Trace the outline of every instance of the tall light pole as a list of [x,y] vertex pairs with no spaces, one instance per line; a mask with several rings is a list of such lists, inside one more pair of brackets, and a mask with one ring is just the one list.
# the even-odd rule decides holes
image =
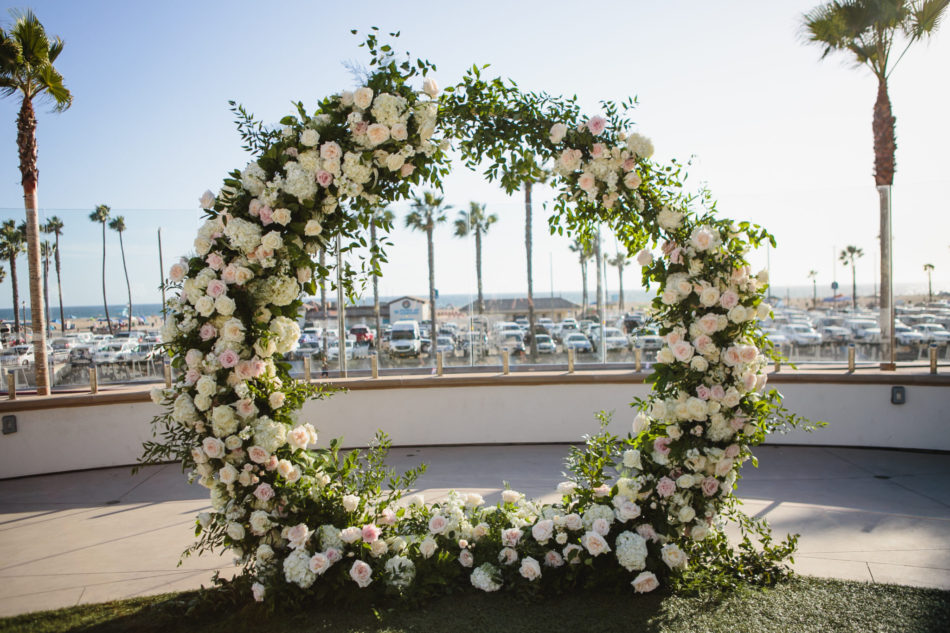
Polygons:
[[896,352],[894,336],[894,326],[895,314],[893,298],[892,257],[891,185],[878,185],[880,199],[881,247],[881,280],[880,291],[881,295],[879,321],[881,329],[882,357],[880,367],[881,371],[896,371]]
[[339,233],[336,237],[336,242],[335,246],[336,252],[337,284],[337,301],[338,323],[338,350],[340,371],[342,377],[347,378],[346,343],[344,297],[342,283],[342,262],[341,243]]

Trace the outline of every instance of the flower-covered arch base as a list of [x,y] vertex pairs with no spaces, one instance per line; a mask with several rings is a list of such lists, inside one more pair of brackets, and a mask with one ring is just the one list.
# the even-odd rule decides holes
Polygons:
[[[327,97],[312,114],[301,105],[274,130],[263,127],[236,105],[239,129],[255,160],[226,179],[217,197],[207,191],[201,202],[208,215],[195,242],[196,254],[172,267],[170,285],[180,290],[162,336],[180,376],[171,389],[154,390],[153,398],[168,410],[154,422],[161,439],[147,444],[143,462],[180,459],[190,478],[209,488],[213,510],[198,516],[196,550],[230,548],[244,566],[240,582],[259,600],[313,595],[328,599],[356,590],[424,596],[461,582],[487,592],[510,587],[557,591],[598,582],[632,584],[632,591],[648,593],[664,583],[763,581],[782,575],[795,539],[757,547],[751,536],[769,536],[765,523],[742,516],[733,493],[740,465],[773,428],[799,421],[781,408],[779,394],[765,391],[768,345],[755,323],[770,313],[761,296],[768,280],[750,273],[745,257],[750,247],[772,238],[760,228],[715,217],[708,197],[683,194],[680,165],[653,163],[651,141],[629,129],[616,104],[604,102],[604,116],[583,117],[572,100],[519,92],[511,82],[483,80],[477,67],[440,97],[428,62],[396,59],[372,32],[365,43],[371,54],[371,69],[359,89]],[[333,389],[295,381],[281,358],[297,344],[301,292],[312,294],[331,271],[315,263],[314,255],[340,237],[345,249],[357,247],[372,222],[382,231],[391,229],[375,210],[407,196],[418,185],[440,186],[452,143],[470,166],[480,166],[510,192],[551,174],[559,192],[551,230],[587,236],[598,223],[609,224],[642,266],[644,282],[660,285],[653,309],[668,343],[657,356],[650,399],[636,402],[628,435],[609,435],[603,413],[601,429],[567,457],[569,478],[557,485],[560,501],[544,505],[506,489],[499,504],[487,507],[478,494],[453,494],[437,505],[403,497],[423,468],[396,475],[385,468],[386,435],[364,451],[340,453],[338,440],[318,450],[315,426],[297,417],[306,399],[327,397]],[[729,545],[722,530],[726,520],[737,520],[744,536],[737,549]],[[363,269],[377,271],[384,254],[378,248]],[[360,275],[348,270],[348,290]]]

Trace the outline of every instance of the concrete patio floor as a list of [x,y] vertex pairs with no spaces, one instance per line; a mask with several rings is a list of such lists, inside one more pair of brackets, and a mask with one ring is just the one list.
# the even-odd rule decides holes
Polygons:
[[[216,569],[225,576],[234,572],[230,557],[191,557],[178,566],[179,555],[193,540],[194,516],[210,505],[204,488],[187,485],[178,465],[146,467],[133,477],[127,467],[0,481],[0,616],[193,588],[209,584]],[[746,467],[739,491],[749,513],[768,517],[777,536],[793,531],[801,534],[795,567],[799,573],[817,576],[950,589],[950,455],[864,449],[765,446],[757,449],[761,468]],[[430,502],[454,488],[481,492],[490,503],[498,499],[503,481],[532,497],[553,497],[568,447],[562,445],[511,446],[394,449],[389,463],[400,469],[423,462],[430,466],[418,485]]]

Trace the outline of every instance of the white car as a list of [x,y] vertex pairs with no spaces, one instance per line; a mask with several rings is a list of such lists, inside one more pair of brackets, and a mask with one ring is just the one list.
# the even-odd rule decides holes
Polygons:
[[917,330],[925,337],[925,341],[929,343],[935,343],[939,345],[946,344],[950,339],[950,333],[941,325],[934,323],[922,323],[917,325]]
[[536,344],[538,353],[543,354],[553,354],[556,350],[556,345],[550,335],[538,334],[536,337]]
[[[623,350],[627,348],[629,344],[627,338],[619,328],[608,327],[604,329],[604,346],[607,351],[612,351]],[[599,348],[601,341],[600,333],[598,329],[592,336],[592,341],[595,346]]]
[[897,322],[894,326],[895,340],[900,345],[918,345],[926,342],[926,336],[907,325]]
[[34,362],[34,349],[32,345],[21,344],[4,349],[0,358],[0,364],[7,366],[16,366],[29,365]]
[[810,326],[799,322],[788,324],[784,329],[784,333],[793,344],[800,346],[808,346],[821,344],[822,340],[821,335]]

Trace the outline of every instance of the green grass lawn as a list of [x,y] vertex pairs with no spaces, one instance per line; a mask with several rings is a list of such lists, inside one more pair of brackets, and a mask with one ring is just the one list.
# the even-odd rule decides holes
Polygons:
[[460,594],[428,603],[425,607],[375,611],[365,604],[343,607],[314,607],[306,611],[266,615],[256,604],[188,615],[186,606],[196,593],[172,594],[30,614],[0,620],[0,633],[24,632],[37,633],[69,631],[107,632],[122,631],[173,633],[189,631],[234,633],[256,631],[270,633],[319,631],[328,633],[479,632],[600,633],[623,632],[750,632],[761,633],[824,632],[950,632],[950,592],[799,577],[767,589],[747,589],[719,595],[681,596],[657,594],[641,596],[630,593],[580,593],[528,602],[511,595]]

